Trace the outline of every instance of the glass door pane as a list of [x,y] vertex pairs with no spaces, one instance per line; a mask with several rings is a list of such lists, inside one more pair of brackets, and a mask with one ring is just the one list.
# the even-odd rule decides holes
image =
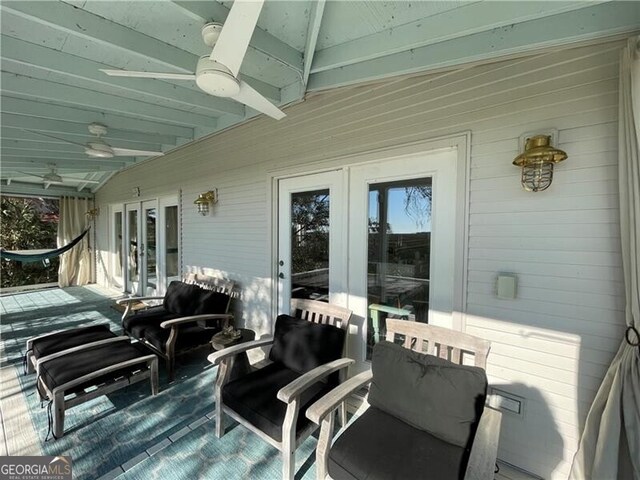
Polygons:
[[137,208],[132,210],[128,210],[127,215],[127,270],[128,290],[132,293],[137,293],[139,282],[140,269],[139,268],[139,255],[138,232],[138,212]]
[[178,208],[175,204],[174,206],[169,206],[164,208],[165,216],[165,269],[166,287],[171,281],[180,279],[179,264],[178,227]]
[[432,189],[431,177],[369,185],[367,288],[368,313],[367,359],[370,359],[373,345],[385,337],[385,318],[398,318],[427,323],[429,319],[429,289],[431,254],[431,223]]
[[[123,213],[119,211],[114,213],[113,223],[114,221],[113,238],[112,240],[114,248],[113,275],[116,281],[122,282],[123,274],[122,268],[123,266]],[[121,282],[119,287],[122,287]]]
[[145,295],[154,295],[157,287],[156,256],[157,249],[156,238],[156,207],[148,207],[144,209],[145,216],[144,231],[145,243],[142,252],[145,271]]
[[291,298],[305,298],[328,302],[329,294],[329,266],[330,192],[328,188],[316,191],[292,193],[291,201]]

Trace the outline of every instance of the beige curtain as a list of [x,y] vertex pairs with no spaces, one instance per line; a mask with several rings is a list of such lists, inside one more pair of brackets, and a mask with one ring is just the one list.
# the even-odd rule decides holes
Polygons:
[[640,120],[640,37],[631,38],[622,54],[620,70],[619,143],[619,176],[621,239],[626,300],[626,312],[627,334],[605,377],[588,414],[582,438],[572,466],[570,478],[599,480],[640,478],[640,339],[638,333],[640,329],[640,160],[639,156]]
[[[90,233],[83,238],[80,243],[60,257],[60,263],[58,275],[58,283],[60,287],[89,284],[91,277],[91,270],[89,244]],[[67,244],[81,233],[88,225],[88,218],[87,213],[90,209],[89,200],[85,198],[61,197],[59,206],[60,214],[57,241],[59,247]]]

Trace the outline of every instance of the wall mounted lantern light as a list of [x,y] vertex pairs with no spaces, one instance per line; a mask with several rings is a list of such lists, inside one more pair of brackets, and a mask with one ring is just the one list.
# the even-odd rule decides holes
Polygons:
[[512,164],[522,168],[521,183],[525,190],[535,192],[542,191],[548,188],[552,182],[554,164],[561,162],[567,158],[567,154],[563,151],[555,148],[550,145],[551,141],[551,137],[547,135],[537,135],[526,139],[525,151],[516,157]]
[[199,194],[198,198],[193,202],[197,207],[197,211],[203,216],[207,216],[209,213],[211,205],[217,203],[217,190],[211,190],[204,193]]

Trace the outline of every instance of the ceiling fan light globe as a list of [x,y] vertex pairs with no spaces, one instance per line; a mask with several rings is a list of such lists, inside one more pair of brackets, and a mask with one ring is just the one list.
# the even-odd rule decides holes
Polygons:
[[240,83],[225,66],[212,60],[208,56],[204,56],[199,59],[196,71],[196,83],[200,89],[209,94],[220,97],[232,97],[237,95],[240,90]]
[[223,25],[219,23],[215,22],[211,22],[204,25],[201,32],[203,40],[206,46],[210,48],[214,47],[219,37],[223,27]]

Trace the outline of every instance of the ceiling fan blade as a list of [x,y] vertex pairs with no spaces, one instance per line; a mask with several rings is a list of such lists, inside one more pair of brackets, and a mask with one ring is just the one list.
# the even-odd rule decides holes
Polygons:
[[25,175],[30,176],[38,177],[43,179],[45,178],[44,176],[35,174],[22,171],[17,171],[17,172]]
[[87,145],[75,142],[65,139],[54,136],[36,131],[25,129],[22,130],[24,131],[35,134],[41,136],[54,139],[61,141],[65,143],[76,145],[85,148],[86,146]]
[[227,67],[236,78],[239,71],[262,8],[265,0],[235,0],[225,21],[222,30],[210,56],[211,59]]
[[279,120],[287,115],[244,81],[240,81],[240,91],[236,96],[229,97],[265,114],[274,119]]
[[63,179],[66,183],[68,181],[80,183],[85,183],[98,184],[101,182],[94,180],[90,180],[77,178],[69,177],[63,177]]
[[164,73],[136,71],[121,70],[99,69],[104,73],[110,76],[142,78],[162,79],[179,80],[195,80],[195,74]]
[[138,150],[132,149],[119,148],[111,147],[112,150],[115,156],[160,156],[164,155],[163,152],[153,151]]

